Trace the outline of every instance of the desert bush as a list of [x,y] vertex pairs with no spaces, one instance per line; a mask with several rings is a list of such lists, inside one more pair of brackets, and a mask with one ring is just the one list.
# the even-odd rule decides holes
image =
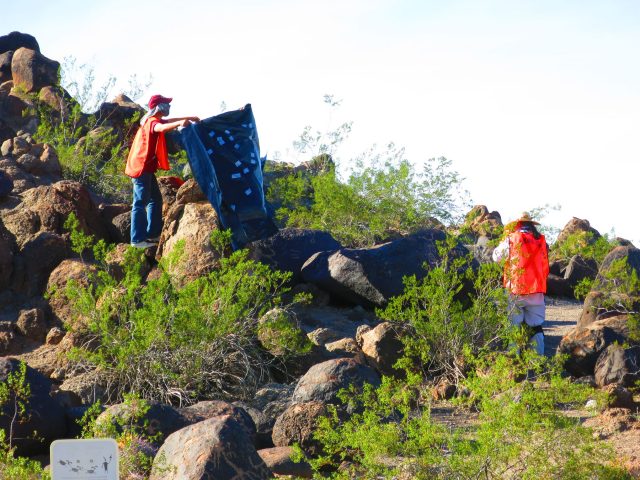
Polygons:
[[404,367],[411,369],[420,369],[427,378],[444,378],[455,383],[463,379],[470,360],[484,350],[506,342],[511,333],[507,316],[507,299],[502,287],[501,270],[497,264],[483,264],[476,268],[471,255],[455,256],[451,254],[456,245],[456,239],[450,238],[439,245],[440,264],[430,270],[424,278],[418,281],[415,276],[404,278],[405,286],[403,294],[391,299],[386,308],[377,312],[381,318],[400,324],[408,334],[401,336],[405,349]]
[[112,438],[117,442],[119,451],[119,470],[120,478],[130,480],[143,480],[148,478],[157,449],[154,445],[160,440],[159,434],[149,435],[149,423],[144,418],[150,407],[149,403],[135,394],[130,393],[123,396],[123,414],[113,417],[109,415],[104,416],[97,420],[103,408],[99,402],[92,404],[85,413],[79,422],[82,428],[81,438],[89,439],[94,438]]
[[[87,368],[99,368],[113,400],[120,400],[125,392],[134,392],[146,399],[172,403],[187,404],[203,398],[246,398],[259,386],[269,380],[272,371],[286,356],[295,354],[306,347],[287,331],[275,336],[281,343],[281,357],[273,357],[260,348],[256,340],[260,318],[264,313],[281,304],[281,294],[287,291],[286,284],[291,274],[273,271],[265,265],[247,259],[247,251],[238,251],[220,259],[218,268],[212,273],[185,284],[169,275],[171,263],[179,261],[183,247],[183,242],[160,262],[157,278],[145,282],[140,273],[143,253],[133,248],[128,249],[123,267],[125,277],[119,281],[100,268],[92,287],[84,288],[70,281],[65,292],[77,314],[86,326],[82,334],[87,343],[74,351],[74,361]],[[216,242],[221,251],[229,251]],[[269,327],[276,328],[281,324],[276,322]]]
[[585,259],[594,260],[600,265],[608,253],[618,244],[606,234],[596,238],[592,232],[578,231],[571,234],[562,242],[553,244],[550,250],[550,260],[569,260],[575,255],[579,255]]
[[443,157],[427,160],[422,171],[418,171],[404,156],[404,151],[391,144],[381,153],[374,148],[356,160],[351,172],[345,181],[341,180],[335,166],[330,165],[328,171],[306,176],[300,173],[282,177],[274,181],[266,195],[270,202],[280,206],[275,217],[284,225],[295,227],[320,229],[329,232],[344,244],[350,246],[367,246],[436,225],[440,221],[448,222],[452,220],[457,209],[456,200],[461,181],[459,174],[451,169],[451,162]]
[[560,362],[537,357],[532,351],[519,355],[499,353],[486,356],[474,363],[474,370],[463,382],[468,394],[459,403],[460,411],[454,416],[464,421],[446,425],[432,418],[431,405],[426,400],[421,377],[415,374],[402,381],[385,378],[378,389],[367,386],[362,394],[344,390],[340,396],[356,413],[345,419],[336,407],[330,406],[328,416],[320,419],[314,437],[322,446],[322,453],[310,461],[315,472],[315,477],[340,479],[357,478],[377,479],[385,478],[442,479],[566,478],[619,479],[632,478],[625,471],[614,466],[611,448],[595,439],[589,429],[582,427],[580,418],[566,414],[567,410],[581,408],[588,399],[595,398],[603,406],[605,399],[590,387],[572,383],[561,375]]

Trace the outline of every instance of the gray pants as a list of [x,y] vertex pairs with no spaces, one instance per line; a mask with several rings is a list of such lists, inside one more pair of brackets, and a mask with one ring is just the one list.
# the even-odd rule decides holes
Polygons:
[[[519,295],[509,294],[509,317],[511,324],[517,326],[523,323],[531,327],[541,327],[545,319],[545,307],[544,294],[540,293],[525,295]],[[533,335],[530,339],[530,344],[539,355],[544,355],[544,334],[539,332]]]

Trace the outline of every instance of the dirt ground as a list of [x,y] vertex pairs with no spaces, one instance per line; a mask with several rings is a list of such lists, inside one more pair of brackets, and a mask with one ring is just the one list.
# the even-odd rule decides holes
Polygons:
[[[584,425],[594,429],[594,435],[612,446],[620,463],[626,467],[635,478],[640,478],[640,413],[631,411],[627,409],[613,408],[604,411],[599,415],[586,420]],[[547,298],[547,303],[545,329],[545,353],[549,356],[554,354],[561,339],[570,329],[574,328],[582,312],[582,303],[574,300],[552,299]],[[640,400],[636,396],[635,401]]]

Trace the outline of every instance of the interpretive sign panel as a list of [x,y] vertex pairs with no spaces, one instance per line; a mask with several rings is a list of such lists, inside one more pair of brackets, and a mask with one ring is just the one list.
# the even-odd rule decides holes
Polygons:
[[117,443],[112,439],[80,439],[76,440],[57,440],[52,443],[50,449],[50,465],[52,480],[118,480],[118,450]]

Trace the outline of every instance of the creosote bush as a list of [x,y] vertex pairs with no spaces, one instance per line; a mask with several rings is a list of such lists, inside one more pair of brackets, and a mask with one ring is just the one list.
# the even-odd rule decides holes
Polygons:
[[469,361],[482,351],[505,342],[511,333],[507,316],[507,300],[502,286],[500,265],[496,264],[483,264],[476,266],[471,255],[457,256],[452,254],[457,242],[450,237],[439,245],[440,264],[430,270],[422,280],[417,280],[415,276],[404,278],[405,288],[403,294],[391,299],[386,308],[377,312],[380,317],[400,325],[408,333],[401,337],[406,351],[402,366],[411,370],[418,370],[431,379],[445,379],[456,384],[465,377]]
[[404,150],[391,145],[381,152],[374,148],[355,161],[351,172],[345,180],[341,179],[334,164],[329,163],[316,174],[304,174],[300,172],[278,178],[271,184],[266,198],[278,207],[275,218],[283,225],[291,227],[310,228],[328,231],[345,245],[357,247],[368,246],[452,220],[457,207],[455,203],[462,179],[459,174],[451,169],[451,162],[443,157],[426,161],[422,171],[418,171],[404,156]]
[[[304,351],[307,345],[286,329],[294,326],[273,322],[269,327],[283,329],[273,338],[281,342],[280,357],[275,357],[263,350],[256,340],[260,318],[275,306],[288,307],[280,301],[290,274],[274,271],[265,265],[248,259],[246,251],[238,251],[220,259],[218,268],[210,274],[185,284],[169,274],[171,264],[180,261],[184,243],[179,243],[172,253],[164,257],[159,265],[159,274],[153,279],[145,282],[140,273],[144,254],[135,248],[128,249],[123,267],[124,279],[116,280],[101,267],[90,288],[82,288],[76,283],[69,281],[65,293],[82,322],[74,322],[75,326],[86,325],[81,333],[86,345],[73,351],[73,360],[87,368],[98,368],[112,398],[117,401],[127,392],[134,392],[146,399],[169,403],[188,404],[204,398],[246,398],[271,378],[272,369],[277,368],[286,357]],[[224,233],[214,236],[214,243],[220,248],[224,241]]]
[[[529,351],[522,355],[496,354],[474,364],[474,370],[465,381],[468,396],[459,401],[461,410],[457,417],[466,419],[459,426],[449,427],[433,418],[430,403],[424,400],[422,379],[417,374],[400,381],[386,377],[378,389],[368,386],[361,395],[346,391],[342,391],[341,398],[358,412],[346,419],[337,413],[336,407],[329,407],[330,414],[320,420],[314,437],[323,447],[322,453],[310,461],[316,474],[314,478],[351,479],[409,478],[416,479],[529,479],[546,478],[579,479],[620,479],[631,478],[626,472],[613,464],[611,449],[596,440],[588,429],[581,427],[579,417],[566,415],[564,410],[582,407],[589,398],[605,402],[591,387],[572,383],[560,374],[559,362],[542,359]],[[522,380],[529,373],[529,379]]]

